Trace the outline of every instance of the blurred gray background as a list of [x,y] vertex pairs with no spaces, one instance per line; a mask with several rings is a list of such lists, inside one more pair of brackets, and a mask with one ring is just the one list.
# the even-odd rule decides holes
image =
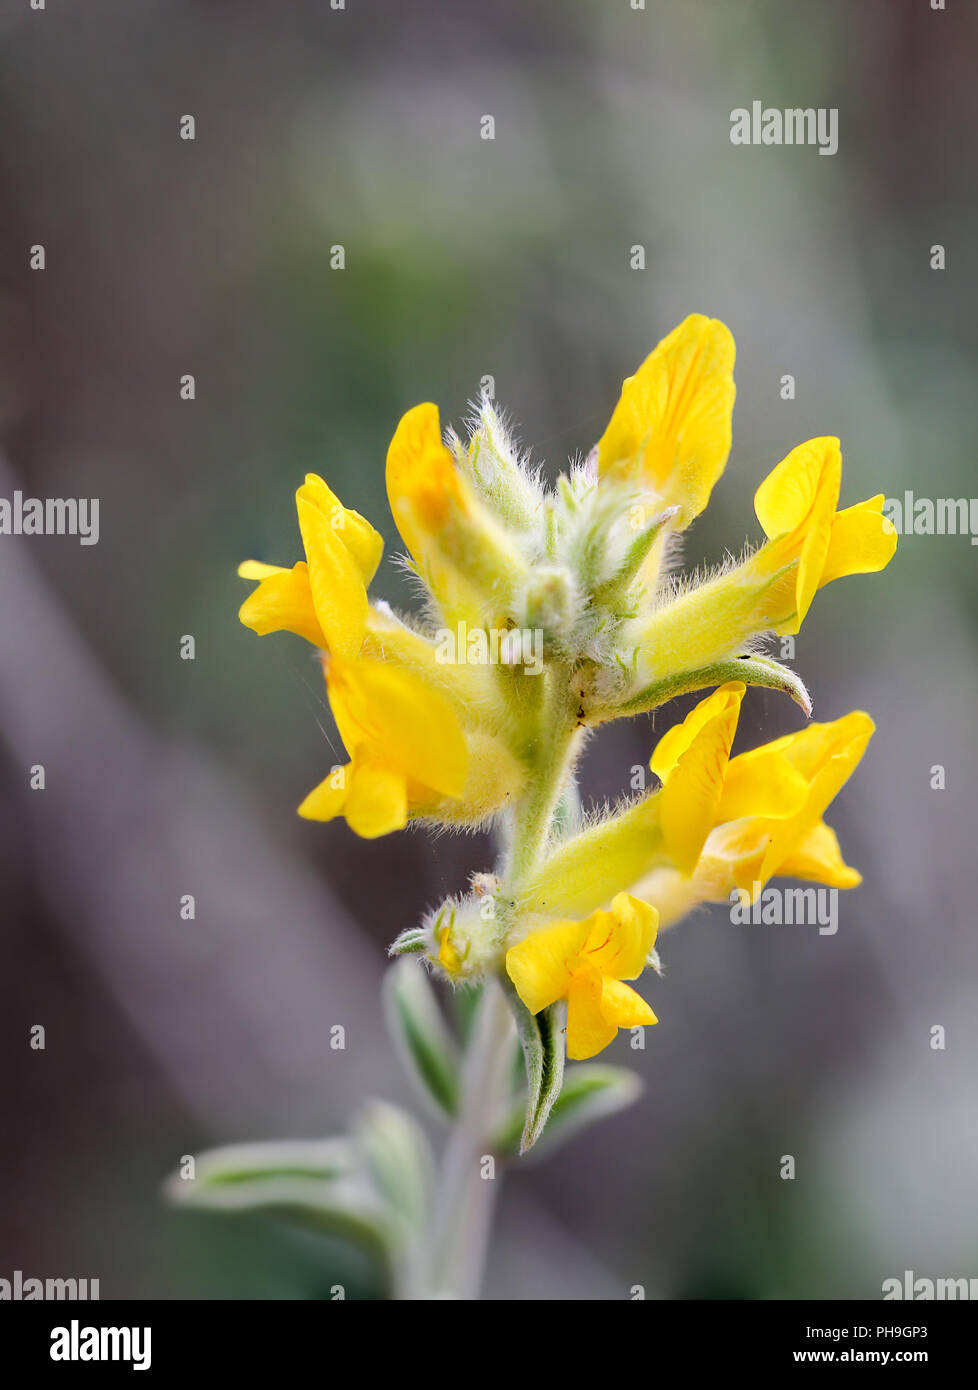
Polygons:
[[[485,373],[550,473],[598,439],[624,376],[689,311],[723,317],[739,344],[733,454],[710,508],[686,539],[691,565],[757,537],[752,490],[791,446],[817,433],[843,438],[843,505],[872,494],[965,497],[974,492],[976,7],[911,0],[825,0],[820,4],[591,0],[412,3],[240,0],[95,0],[80,7],[4,0],[0,21],[0,492],[101,498],[101,541],[0,537],[1,931],[0,942],[0,1273],[100,1277],[103,1297],[322,1297],[340,1280],[354,1297],[382,1292],[366,1263],[268,1224],[176,1215],[161,1205],[158,1184],[183,1154],[214,1142],[341,1130],[364,1094],[406,1098],[378,1013],[387,942],[489,858],[487,840],[406,834],[370,844],[293,814],[339,749],[311,651],[297,638],[257,638],[237,624],[239,558],[298,559],[293,488],[313,468],[395,542],[382,484],[385,448],[402,411],[429,398],[457,422]],[[724,909],[702,912],[661,941],[667,974],[647,990],[661,1021],[642,1052],[611,1051],[646,1079],[642,1104],[506,1180],[487,1289],[516,1298],[648,1297],[877,1298],[887,1276],[978,1276],[975,863],[976,554],[966,537],[906,536],[886,576],[841,581],[820,594],[797,642],[796,663],[824,720],[861,706],[879,723],[869,754],[829,816],[865,884],[842,900],[837,936],[810,927],[732,926]],[[730,110],[762,104],[839,108],[839,151],[730,145]],[[615,795],[655,737],[647,718],[594,739],[584,770],[589,795]],[[747,696],[739,748],[800,726],[791,702],[758,690]],[[396,568],[386,563],[376,591],[405,602]],[[347,1051],[328,1048],[333,1023],[347,1026]],[[196,401],[179,400],[182,374],[196,375]],[[179,659],[181,635],[196,637],[196,661]],[[179,899],[195,894],[196,920],[180,920]],[[929,268],[934,243],[947,246],[946,270]],[[33,764],[46,766],[46,790],[29,789]],[[931,790],[932,765],[946,766],[947,790]],[[783,1154],[795,1155],[796,1180],[778,1177]],[[182,114],[197,122],[193,143],[178,138]],[[32,1052],[28,1030],[41,1023],[48,1046]],[[783,374],[796,376],[796,400],[780,399]],[[484,114],[496,117],[495,141],[479,139]],[[46,270],[27,268],[40,242]]]

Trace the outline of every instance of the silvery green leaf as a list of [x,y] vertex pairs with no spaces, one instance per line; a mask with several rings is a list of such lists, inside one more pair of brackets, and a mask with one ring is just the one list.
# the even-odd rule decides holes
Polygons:
[[531,1014],[507,979],[504,984],[508,1001],[516,1022],[525,1062],[527,1088],[524,1120],[519,1149],[522,1155],[533,1147],[542,1132],[561,1089],[564,1070],[564,1034],[566,1018],[566,1005],[560,1001],[535,1015]]
[[[566,1070],[562,1089],[551,1110],[543,1146],[547,1150],[571,1137],[585,1127],[632,1104],[641,1094],[642,1082],[636,1074],[626,1069],[599,1064],[573,1064]],[[511,1152],[517,1146],[523,1121],[522,1108],[515,1107],[500,1129],[498,1141],[502,1148]]]
[[380,1101],[370,1101],[362,1110],[354,1131],[355,1140],[363,1156],[366,1169],[377,1193],[409,1231],[423,1232],[430,1214],[430,1203],[434,1180],[434,1162],[426,1136],[412,1116],[394,1105]]
[[406,1069],[425,1098],[433,1102],[438,1112],[449,1117],[455,1116],[458,1102],[460,1063],[457,1045],[449,1030],[437,1001],[426,970],[421,964],[407,960],[399,960],[389,970],[384,986],[385,1017],[393,1040]]
[[423,927],[411,927],[401,932],[389,948],[389,955],[396,956],[425,952],[429,944],[429,934]]
[[317,1231],[345,1238],[377,1254],[388,1256],[393,1234],[391,1222],[368,1182],[357,1169],[356,1151],[347,1140],[281,1141],[229,1146],[203,1153],[196,1158],[193,1176],[171,1175],[164,1188],[168,1199],[184,1207],[211,1211],[264,1213],[283,1216]]

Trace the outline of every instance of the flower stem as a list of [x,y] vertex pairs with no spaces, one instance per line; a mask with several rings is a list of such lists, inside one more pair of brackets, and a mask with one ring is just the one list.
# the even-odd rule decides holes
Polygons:
[[437,1196],[439,1217],[433,1244],[430,1277],[431,1297],[473,1299],[478,1297],[486,1256],[495,1194],[499,1176],[489,1148],[491,1124],[502,1096],[506,1070],[512,1052],[513,1023],[502,989],[494,978],[484,984],[464,1063],[460,1112],[445,1153]]
[[532,876],[546,847],[554,817],[584,732],[574,715],[566,690],[568,672],[562,667],[549,675],[555,687],[551,697],[542,703],[538,726],[527,758],[530,768],[528,790],[515,808],[509,849],[503,860],[504,896],[517,898],[523,883]]
[[[506,1094],[507,1071],[513,1055],[515,1025],[503,989],[494,977],[484,983],[463,1066],[459,1113],[444,1155],[438,1194],[439,1217],[431,1248],[429,1279],[431,1297],[478,1298],[487,1250],[498,1175],[490,1147],[492,1126]],[[515,807],[499,864],[503,899],[514,905],[544,854],[556,812],[583,733],[568,695],[568,670],[548,672],[549,688],[541,701],[535,734],[525,754],[529,767],[528,790]]]

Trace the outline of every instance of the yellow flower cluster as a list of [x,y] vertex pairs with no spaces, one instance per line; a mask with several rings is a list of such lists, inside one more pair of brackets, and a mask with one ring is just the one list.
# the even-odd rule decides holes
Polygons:
[[[238,572],[257,583],[239,615],[257,634],[290,630],[320,649],[330,705],[349,757],[304,798],[299,814],[323,822],[341,816],[362,837],[383,835],[416,820],[470,828],[501,820],[508,848],[497,873],[440,908],[392,949],[420,949],[452,979],[506,978],[531,1016],[566,1001],[568,1057],[592,1057],[622,1028],[655,1023],[651,1009],[629,985],[650,960],[655,934],[700,902],[726,899],[735,888],[753,894],[775,873],[851,888],[859,881],[822,816],[862,756],[874,726],[862,712],[802,730],[731,759],[730,752],[747,684],[787,690],[810,713],[807,695],[795,674],[757,653],[764,633],[796,634],[820,586],[843,576],[882,570],[894,553],[897,538],[878,496],[839,511],[841,453],[837,439],[819,437],[797,447],[760,483],[754,509],[766,540],[742,561],[699,583],[678,586],[665,569],[671,540],[702,512],[725,466],[731,443],[734,343],[724,324],[695,314],[674,329],[626,382],[607,429],[590,457],[547,489],[514,449],[491,402],[484,399],[467,439],[442,432],[436,406],[421,404],[402,418],[387,453],[387,489],[391,512],[429,601],[422,617],[399,616],[367,593],[383,553],[381,536],[313,474],[295,494],[305,559],[286,569],[247,561]],[[656,747],[649,762],[659,787],[583,825],[575,806],[574,766],[588,730],[694,689],[713,689]]]

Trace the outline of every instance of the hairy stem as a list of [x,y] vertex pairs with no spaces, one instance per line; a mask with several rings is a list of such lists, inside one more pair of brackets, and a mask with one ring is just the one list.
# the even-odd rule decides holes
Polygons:
[[433,1243],[430,1277],[431,1296],[471,1299],[478,1297],[487,1249],[498,1176],[493,1158],[487,1147],[491,1125],[499,1103],[512,1050],[513,1023],[502,989],[493,978],[484,985],[464,1063],[460,1112],[446,1150],[436,1196],[439,1218]]
[[532,877],[544,853],[555,815],[584,733],[577,720],[572,700],[568,694],[569,674],[567,668],[559,667],[546,675],[552,687],[542,702],[534,738],[525,755],[530,769],[528,790],[514,809],[510,842],[503,860],[501,876],[504,883],[504,896],[516,900],[525,881]]
[[[512,1061],[515,1025],[501,985],[491,978],[484,985],[463,1066],[459,1115],[447,1145],[436,1195],[439,1215],[432,1245],[429,1276],[431,1296],[476,1299],[481,1284],[498,1178],[488,1141],[504,1092],[507,1070]],[[552,828],[584,730],[578,724],[568,668],[559,667],[546,672],[547,689],[540,702],[535,734],[525,753],[529,769],[528,790],[513,810],[500,855],[501,899],[516,903],[543,859]]]

